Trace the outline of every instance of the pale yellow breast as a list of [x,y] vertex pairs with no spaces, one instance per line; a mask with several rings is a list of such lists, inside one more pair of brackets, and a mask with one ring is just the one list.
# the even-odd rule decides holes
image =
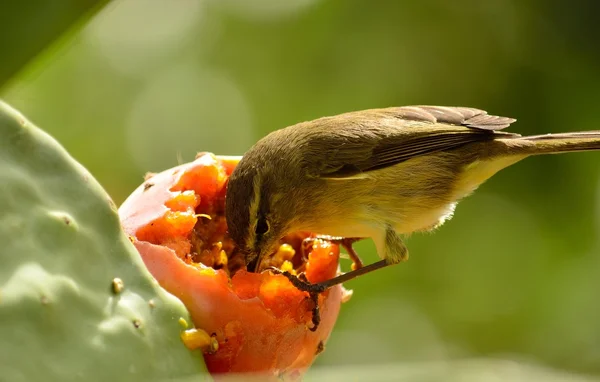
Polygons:
[[[329,198],[323,201],[323,211],[327,211],[308,228],[314,232],[338,236],[353,237],[371,237],[380,235],[386,226],[391,226],[399,233],[406,234],[434,229],[451,218],[458,201],[471,193],[480,185],[500,170],[523,159],[524,155],[514,156],[492,160],[477,161],[467,166],[462,172],[450,171],[441,164],[445,159],[443,155],[418,158],[405,162],[391,168],[366,173],[366,179],[331,180]],[[435,179],[445,179],[435,184],[440,184],[433,196],[428,185]]]

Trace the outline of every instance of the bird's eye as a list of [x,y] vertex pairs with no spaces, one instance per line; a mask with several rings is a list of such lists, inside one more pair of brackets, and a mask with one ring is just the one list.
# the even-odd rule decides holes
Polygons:
[[255,232],[258,236],[266,234],[270,229],[270,226],[268,222],[265,218],[259,218],[256,225]]

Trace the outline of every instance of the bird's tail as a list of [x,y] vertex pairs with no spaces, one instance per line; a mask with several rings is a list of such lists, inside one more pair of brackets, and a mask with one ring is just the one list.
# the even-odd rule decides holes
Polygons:
[[517,145],[522,153],[530,155],[543,154],[552,154],[569,152],[588,151],[600,150],[600,131],[589,131],[585,132],[578,132],[550,134],[513,138],[521,144]]

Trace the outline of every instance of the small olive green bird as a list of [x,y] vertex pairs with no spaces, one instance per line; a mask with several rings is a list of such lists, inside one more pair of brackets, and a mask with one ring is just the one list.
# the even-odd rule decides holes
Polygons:
[[274,251],[280,239],[288,233],[302,231],[347,238],[372,238],[382,260],[313,286],[305,285],[304,290],[319,291],[357,276],[408,259],[408,252],[401,235],[435,229],[451,218],[457,203],[500,170],[532,155],[594,150],[600,150],[600,131],[526,136],[502,131],[516,119],[489,115],[483,110],[463,107],[409,106],[352,112],[301,123],[271,133],[256,143],[242,158],[230,177],[226,197],[226,215],[230,236],[245,253],[249,268],[260,269],[260,259]]

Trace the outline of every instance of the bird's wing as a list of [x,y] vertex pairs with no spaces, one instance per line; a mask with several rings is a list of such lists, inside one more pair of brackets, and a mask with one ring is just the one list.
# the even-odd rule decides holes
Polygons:
[[[319,145],[314,146],[320,150],[327,150],[326,159],[311,165],[310,169],[318,169],[312,175],[323,178],[344,178],[360,176],[366,172],[394,165],[418,156],[453,149],[469,143],[495,139],[501,137],[519,136],[499,131],[513,123],[515,119],[490,115],[479,109],[459,107],[419,106],[408,106],[349,113],[324,119],[318,122],[328,128],[336,129],[336,134],[318,134]],[[322,154],[313,156],[315,158],[323,158]]]

